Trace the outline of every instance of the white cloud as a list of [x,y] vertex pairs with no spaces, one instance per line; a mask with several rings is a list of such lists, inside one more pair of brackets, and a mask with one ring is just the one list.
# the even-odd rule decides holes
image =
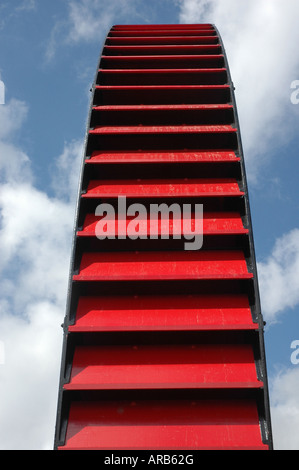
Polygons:
[[68,143],[65,143],[62,154],[58,157],[55,163],[55,177],[53,180],[52,186],[57,196],[67,201],[75,201],[79,182],[79,178],[83,154],[83,148],[84,142],[81,140],[74,140]]
[[[1,201],[2,223],[0,234],[0,243],[3,255],[1,259],[2,276],[0,314],[0,337],[5,349],[5,364],[1,366],[0,406],[2,421],[0,428],[0,446],[4,449],[13,449],[50,448],[53,444],[61,350],[62,330],[60,326],[63,321],[67,289],[74,208],[72,204],[53,199],[29,185],[23,184],[17,186],[7,184],[2,187]],[[11,409],[18,418],[10,419]]]
[[134,6],[138,6],[136,0],[111,0],[108,2],[104,2],[101,0],[71,0],[69,3],[69,27],[68,40],[73,43],[77,43],[83,41],[87,41],[98,42],[101,36],[105,37],[113,23],[115,20],[119,25],[121,22],[121,18],[125,15],[136,13]]
[[19,148],[13,144],[0,141],[0,172],[1,170],[0,181],[4,182],[8,180],[15,184],[25,179],[28,181],[32,181],[31,165],[28,156]]
[[[89,0],[82,0],[80,1],[73,1],[69,2],[69,20],[70,26],[68,36],[68,41],[76,43],[82,41],[95,41],[102,32],[106,32],[107,27],[112,20],[113,14],[113,10],[115,9],[116,5],[114,1],[110,2],[104,6],[103,3],[97,0],[93,1]],[[123,2],[118,2],[121,9]]]
[[282,2],[251,0],[228,0],[224,1],[214,0],[179,0],[180,12],[180,23],[206,22],[215,24],[223,40],[227,55],[233,81],[236,87],[236,98],[249,180],[255,181],[262,164],[267,163],[274,149],[293,138],[297,128],[298,110],[295,106],[290,106],[291,82],[298,78],[299,62],[297,47],[299,40],[299,31],[297,25],[297,20],[299,12],[299,3],[295,0],[289,0]]
[[[275,323],[279,322],[288,309],[298,307],[299,303],[299,229],[295,228],[281,237],[277,240],[270,255],[263,261],[258,263],[258,272],[263,315],[269,327]],[[270,390],[271,417],[273,433],[274,449],[279,450],[299,450],[299,444],[298,430],[299,424],[299,402],[298,398],[299,378],[299,365],[295,365],[293,368],[280,370],[269,380]],[[290,357],[292,352],[298,357],[298,352],[290,350]]]
[[284,370],[277,374],[271,384],[270,392],[271,398],[271,417],[274,440],[274,450],[299,450],[299,436],[298,432],[299,424],[299,404],[298,400],[299,378],[299,366],[290,369]]
[[[75,174],[80,161],[79,142],[73,142],[65,146],[61,155],[57,160],[55,177],[59,179],[64,191],[52,198],[35,187],[28,155],[16,146],[14,142],[15,133],[20,130],[26,118],[28,109],[25,103],[13,100],[0,107],[0,128],[3,123],[0,139],[0,167],[2,171],[0,194],[0,242],[1,250],[0,269],[1,275],[0,298],[0,340],[4,350],[5,357],[4,364],[0,364],[0,448],[4,450],[17,449],[49,449],[53,447],[61,353],[62,333],[61,324],[64,318],[72,240],[72,234],[76,191],[77,187]],[[74,173],[68,171],[71,166]]]
[[[279,322],[288,309],[298,307],[299,303],[299,229],[295,228],[277,239],[270,255],[264,260],[257,263],[262,307],[262,311],[269,328],[275,323]],[[299,403],[298,398],[299,376],[299,364],[292,368],[279,370],[269,382],[270,389],[271,418],[273,431],[274,449],[279,450],[299,450],[298,430],[299,422]],[[295,351],[297,359],[299,354]]]
[[54,25],[51,32],[50,37],[46,45],[45,54],[45,63],[47,64],[51,62],[55,55],[56,51],[57,48],[60,41],[59,37],[65,29],[66,26],[64,21],[57,21]]
[[204,22],[203,18],[206,13],[210,10],[213,5],[210,0],[177,0],[177,4],[179,4],[180,8],[180,23],[202,23]]
[[[1,260],[2,272],[7,280],[12,271],[12,277],[17,278],[18,288],[12,292],[14,301],[19,300],[20,305],[24,302],[36,297],[50,299],[56,302],[62,300],[66,291],[64,279],[68,276],[65,266],[70,254],[69,248],[73,215],[69,205],[55,199],[51,199],[45,194],[26,184],[19,185],[15,187],[7,184],[2,186],[1,197],[2,225],[0,236],[0,243],[3,250],[3,255]],[[21,266],[21,270],[16,270],[15,264]]]
[[277,321],[280,315],[282,315],[286,309],[293,308],[299,304],[299,229],[295,228],[278,239],[276,242],[272,252],[266,260],[258,262],[258,272],[261,295],[262,308],[266,321],[271,323]]
[[10,101],[0,106],[0,172],[1,170],[0,182],[10,181],[12,183],[16,183],[22,180],[32,181],[32,175],[30,165],[30,161],[27,155],[13,142],[17,133],[22,126],[28,114],[28,106],[23,102],[12,98]]
[[0,366],[0,412],[1,416],[0,435],[0,449],[5,450],[40,450],[53,448],[57,396],[59,376],[60,360],[58,352],[61,351],[61,309],[56,305],[48,301],[40,301],[38,302],[30,302],[24,305],[24,311],[22,316],[18,316],[11,312],[1,313],[0,324],[1,339],[4,345],[5,359],[4,364]]
[[[9,102],[2,106],[0,112],[0,139],[6,140],[12,137],[14,132],[20,128],[23,124],[27,116],[28,112],[28,106],[22,101],[12,98]],[[3,156],[1,153],[1,160]]]
[[52,29],[51,35],[46,48],[46,61],[49,62],[54,58],[58,45],[74,45],[82,43],[97,43],[101,44],[114,22],[121,23],[123,18],[127,15],[131,16],[139,14],[138,6],[139,0],[111,0],[105,3],[101,0],[70,0],[68,3],[68,8],[66,17],[56,21]]

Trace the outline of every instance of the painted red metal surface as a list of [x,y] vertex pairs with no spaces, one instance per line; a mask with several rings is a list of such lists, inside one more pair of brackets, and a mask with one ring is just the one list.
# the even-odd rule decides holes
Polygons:
[[117,163],[167,163],[171,162],[175,163],[210,162],[220,162],[237,161],[241,160],[236,155],[234,151],[192,151],[154,151],[148,152],[136,151],[132,152],[120,151],[113,152],[97,150],[93,152],[90,158],[86,159],[86,164],[91,164],[98,163],[102,164]]
[[177,133],[182,134],[197,133],[195,134],[206,133],[211,133],[215,134],[220,133],[235,133],[236,129],[231,126],[227,125],[217,126],[114,126],[105,126],[95,127],[94,129],[90,130],[90,134],[110,134],[114,135],[119,134],[155,134],[159,133],[168,134],[175,134]]
[[[160,105],[150,104],[148,105],[108,105],[96,106],[91,109],[94,111],[99,111],[100,113],[104,113],[108,111],[114,112],[129,111],[135,112],[164,111],[192,111],[194,110],[199,112],[204,111],[215,110],[213,111],[230,110],[234,107],[230,104],[202,104],[198,105],[194,104],[188,104]],[[195,126],[198,127],[208,127],[206,126]],[[185,126],[181,126],[183,131]]]
[[[187,111],[198,111],[196,112],[214,110],[212,111],[231,110],[233,107],[229,104],[217,104],[187,105],[183,105],[177,104],[179,105],[134,105],[125,105],[119,106],[115,105],[107,106],[95,106],[92,111],[99,111],[100,113],[111,112],[115,112],[120,113],[123,111],[142,112],[146,113],[152,111],[180,111],[178,112]],[[206,126],[195,126],[204,128],[208,126]],[[182,129],[182,131],[185,131],[185,125]],[[214,132],[214,130],[211,131]]]
[[216,37],[216,32],[212,30],[206,29],[185,29],[183,30],[178,28],[176,29],[168,30],[160,29],[152,30],[148,29],[140,30],[133,29],[127,30],[110,30],[108,37],[139,37],[150,36],[152,37],[157,36],[161,37],[170,36],[186,37],[187,36],[206,36],[215,35]]
[[109,252],[111,253],[86,252],[83,254],[78,274],[73,275],[74,280],[88,281],[89,280],[100,280],[104,281],[113,280],[138,280],[193,279],[249,279],[253,277],[252,273],[248,272],[245,258],[242,251],[210,251],[198,250],[200,251],[168,252]]
[[123,295],[105,296],[82,296],[79,301],[74,324],[70,326],[69,330],[74,332],[121,331],[167,331],[184,330],[198,331],[205,330],[209,331],[222,330],[246,330],[257,329],[258,325],[253,322],[248,298],[246,294],[222,295],[217,294],[211,295],[178,295],[174,293],[166,295],[157,294],[153,296],[145,295],[128,296]]
[[[262,343],[263,323],[260,311],[246,182],[232,84],[220,36],[212,24],[161,25],[114,25],[108,33],[97,69],[84,155],[76,223],[68,308],[64,328],[64,345],[56,442],[56,449],[173,450],[270,449],[271,439],[266,398],[266,373]],[[183,205],[192,202],[191,222],[184,225],[188,216],[183,211],[169,218],[168,211],[157,221],[148,210],[152,202]],[[193,203],[203,204],[202,227],[203,245],[197,250],[183,249],[183,236],[194,235],[196,215]],[[118,198],[126,196],[130,203],[145,204],[146,212],[138,215],[139,227],[136,242],[134,216],[123,215],[118,206]],[[97,208],[103,201],[115,209],[115,221],[106,225],[106,240],[99,240],[97,228],[103,217],[98,215]],[[151,240],[153,222],[156,237]]]
[[82,195],[83,198],[102,197],[111,197],[115,198],[123,196],[130,197],[149,197],[153,198],[158,197],[185,197],[226,196],[241,196],[243,193],[239,188],[237,181],[232,179],[200,179],[194,180],[190,179],[189,181],[183,180],[167,181],[156,180],[128,181],[124,180],[104,181],[95,180],[90,182],[86,193]]
[[70,382],[63,387],[68,390],[119,389],[132,389],[211,388],[259,388],[263,385],[261,381],[257,380],[253,351],[251,345],[199,345],[195,344],[179,345],[140,345],[121,346],[117,345],[107,346],[78,346],[74,354]]
[[108,401],[88,403],[73,402],[71,406],[65,449],[115,449],[117,445],[117,450],[130,449],[192,449],[261,450],[268,449],[261,439],[259,421],[257,408],[254,400],[170,400],[126,401]]
[[204,36],[156,36],[132,37],[131,38],[128,32],[128,36],[112,37],[108,37],[106,43],[109,45],[133,45],[137,44],[141,45],[148,44],[154,45],[159,44],[185,44],[214,44],[219,43],[219,39],[216,35]]
[[[141,31],[148,30],[154,31],[154,30],[163,28],[163,30],[170,30],[177,29],[179,25],[173,24],[169,24],[144,24],[143,25],[129,24],[124,25],[122,24],[117,24],[111,27],[111,31],[118,30],[116,31],[126,30],[130,30],[132,29]],[[181,31],[192,29],[199,30],[214,30],[213,26],[208,23],[196,24],[198,23],[190,23],[188,24],[181,24],[179,27]]]

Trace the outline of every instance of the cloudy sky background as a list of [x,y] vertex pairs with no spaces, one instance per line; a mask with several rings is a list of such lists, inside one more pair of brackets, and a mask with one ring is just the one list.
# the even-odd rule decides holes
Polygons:
[[263,312],[266,323],[265,336],[274,443],[276,449],[299,449],[299,357],[297,353],[299,337],[299,218],[298,160],[299,90],[299,79],[298,28],[299,2],[295,0],[158,0],[18,0],[11,2],[3,0],[0,7],[0,79],[5,87],[5,103],[0,105],[0,265],[1,274],[0,295],[0,449],[53,449],[62,338],[62,323],[64,319],[77,188],[90,96],[90,89],[105,36],[113,24],[146,23],[214,23],[218,28],[224,42],[235,87],[248,179]]

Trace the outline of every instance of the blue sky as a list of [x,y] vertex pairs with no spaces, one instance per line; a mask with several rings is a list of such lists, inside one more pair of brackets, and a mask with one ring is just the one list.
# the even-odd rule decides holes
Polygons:
[[299,339],[299,191],[298,187],[299,105],[291,99],[293,81],[299,80],[298,25],[299,4],[297,0],[274,1],[268,0],[156,0],[149,2],[142,0],[17,0],[10,2],[3,0],[0,7],[0,78],[5,88],[5,103],[0,105],[0,268],[1,272],[0,307],[0,449],[51,449],[53,444],[62,337],[61,324],[64,316],[77,185],[90,97],[90,89],[105,36],[113,24],[144,23],[214,23],[218,28],[224,42],[235,87],[247,171],[263,312],[266,322],[265,337],[275,449],[299,449],[298,429],[299,425],[299,364],[291,362],[292,342]]

